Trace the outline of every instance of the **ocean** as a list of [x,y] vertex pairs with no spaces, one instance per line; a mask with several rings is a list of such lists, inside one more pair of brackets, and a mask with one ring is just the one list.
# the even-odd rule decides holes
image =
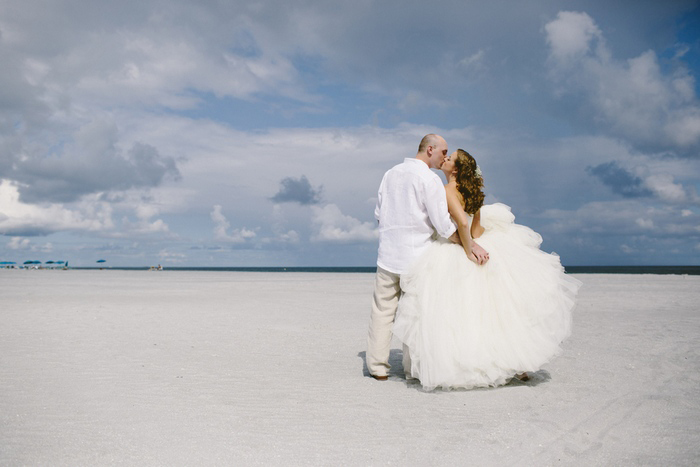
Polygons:
[[[645,274],[678,275],[700,275],[700,266],[565,266],[565,272],[572,274]],[[257,272],[297,272],[320,273],[372,273],[376,272],[376,267],[164,267],[170,271],[222,271]],[[103,269],[126,270],[147,270],[149,267],[114,267],[104,266]],[[97,267],[77,267],[71,269],[101,269]]]

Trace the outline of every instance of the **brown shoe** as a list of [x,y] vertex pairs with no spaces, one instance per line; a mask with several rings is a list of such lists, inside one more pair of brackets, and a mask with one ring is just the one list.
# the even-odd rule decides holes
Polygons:
[[384,375],[369,375],[376,380],[381,381],[386,381],[388,378],[388,376]]

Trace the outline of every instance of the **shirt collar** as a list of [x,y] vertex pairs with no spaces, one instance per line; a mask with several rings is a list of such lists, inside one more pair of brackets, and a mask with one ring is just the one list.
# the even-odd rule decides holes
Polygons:
[[421,160],[414,157],[412,158],[405,158],[405,162],[413,163],[417,163],[421,164],[425,167],[429,169],[431,168],[428,165],[428,164]]

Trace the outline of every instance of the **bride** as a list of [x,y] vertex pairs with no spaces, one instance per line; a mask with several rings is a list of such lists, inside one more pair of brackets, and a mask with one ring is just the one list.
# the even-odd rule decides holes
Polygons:
[[464,150],[458,148],[441,167],[448,181],[446,188],[449,213],[460,229],[460,236],[471,235],[489,254],[490,260],[482,267],[468,259],[462,246],[439,239],[413,265],[410,272],[401,276],[402,296],[393,332],[404,344],[404,367],[407,377],[418,379],[427,391],[439,387],[445,389],[501,386],[513,378],[527,379],[527,372],[535,372],[561,352],[560,343],[569,336],[571,328],[571,314],[581,282],[566,275],[557,255],[540,251],[541,236],[526,226],[515,224],[510,208],[503,204],[483,205],[483,180],[474,158]]

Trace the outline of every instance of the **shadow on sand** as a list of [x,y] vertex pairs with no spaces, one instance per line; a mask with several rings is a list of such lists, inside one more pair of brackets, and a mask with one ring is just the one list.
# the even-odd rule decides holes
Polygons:
[[[403,351],[399,349],[390,349],[389,364],[391,368],[388,375],[390,381],[404,381],[408,387],[425,392],[467,391],[488,390],[497,389],[492,387],[486,388],[462,389],[456,389],[444,390],[439,388],[429,391],[424,390],[417,379],[407,379],[403,367]],[[547,382],[551,380],[551,374],[546,370],[542,369],[536,372],[528,372],[528,381],[522,381],[516,378],[512,378],[509,382],[499,388],[507,388],[527,386],[534,387]],[[370,377],[366,362],[366,351],[360,351],[357,356],[362,359],[363,365],[363,376]]]

